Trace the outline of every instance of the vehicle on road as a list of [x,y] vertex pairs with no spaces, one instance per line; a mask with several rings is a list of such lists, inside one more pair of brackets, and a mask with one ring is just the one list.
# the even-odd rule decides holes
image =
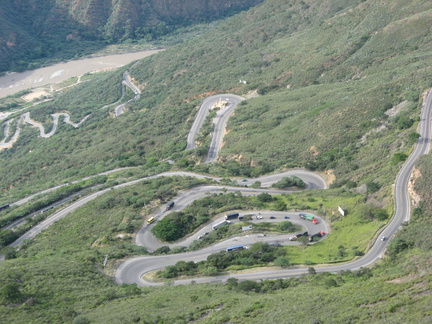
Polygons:
[[227,220],[239,218],[239,213],[232,213],[225,215],[225,220]]
[[168,203],[166,207],[166,211],[170,210],[173,206],[174,208],[175,203],[173,201],[169,203]]
[[244,249],[244,246],[242,245],[235,245],[237,246],[230,247],[226,249],[227,252],[236,251]]
[[215,230],[221,227],[222,226],[230,224],[230,221],[224,220],[226,221],[223,221],[217,224],[213,225],[213,230]]
[[276,217],[274,216],[270,216],[270,219],[276,219]]
[[318,222],[314,215],[312,215],[304,213],[299,213],[299,217],[303,219],[308,220],[313,222],[313,224],[318,224]]
[[282,244],[278,242],[272,242],[267,244],[270,246],[276,246],[277,247],[282,246]]
[[309,242],[313,242],[313,239],[316,237],[320,238],[324,236],[325,234],[325,232],[323,231],[321,231],[317,233],[310,236],[309,237]]
[[284,216],[285,219],[290,219],[290,217],[288,216]]
[[306,230],[305,232],[294,235],[296,236],[292,236],[288,239],[291,241],[293,241],[299,238],[300,237],[304,236],[308,236],[308,232]]
[[155,220],[155,218],[154,217],[150,217],[147,221],[148,224],[150,224],[154,222]]
[[386,237],[384,235],[382,238],[381,236],[381,241],[385,241],[386,239]]
[[201,235],[197,237],[199,240],[203,238],[205,236]]
[[256,219],[263,219],[263,216],[259,215],[258,216],[257,214]]

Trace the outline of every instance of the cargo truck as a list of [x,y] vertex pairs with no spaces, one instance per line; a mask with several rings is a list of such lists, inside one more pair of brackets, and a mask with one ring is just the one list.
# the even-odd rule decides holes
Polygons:
[[239,218],[239,213],[232,213],[225,215],[225,220],[235,219]]
[[313,239],[316,237],[320,238],[324,236],[325,234],[325,232],[323,231],[321,231],[317,233],[310,236],[309,237],[309,242],[313,242]]
[[215,230],[222,226],[230,224],[230,221],[224,220],[226,221],[223,221],[217,224],[213,225],[213,230]]
[[173,201],[169,203],[168,203],[166,207],[166,211],[170,210],[175,204]]
[[303,213],[299,213],[299,217],[303,219],[311,221],[315,224],[318,224],[318,222],[316,218],[315,217],[315,216],[309,214]]

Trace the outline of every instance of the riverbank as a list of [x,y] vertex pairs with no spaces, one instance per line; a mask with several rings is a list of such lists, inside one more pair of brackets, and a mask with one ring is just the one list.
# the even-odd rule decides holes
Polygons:
[[62,82],[73,77],[77,77],[86,73],[103,71],[117,68],[134,61],[154,54],[162,50],[147,50],[138,52],[103,56],[97,57],[87,58],[60,63],[50,66],[34,70],[17,73],[12,72],[4,76],[0,77],[0,98],[6,97],[27,89],[44,86],[44,85]]

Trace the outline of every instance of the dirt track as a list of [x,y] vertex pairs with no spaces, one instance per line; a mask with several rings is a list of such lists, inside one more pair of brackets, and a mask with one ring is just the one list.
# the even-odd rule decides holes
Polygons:
[[29,88],[41,87],[48,84],[61,82],[70,78],[85,74],[85,73],[92,72],[120,67],[133,61],[140,59],[158,52],[160,50],[149,50],[139,52],[104,56],[100,57],[83,59],[71,61],[64,63],[60,63],[47,67],[20,73],[12,73],[0,78],[0,99]]

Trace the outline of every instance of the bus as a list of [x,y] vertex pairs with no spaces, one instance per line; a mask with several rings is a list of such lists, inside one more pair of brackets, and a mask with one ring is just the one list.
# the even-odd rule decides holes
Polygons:
[[234,251],[236,251],[244,249],[245,248],[241,245],[237,245],[237,246],[230,247],[226,249],[227,252]]
[[150,217],[147,221],[148,224],[150,224],[154,222],[155,220],[155,218],[154,217]]

